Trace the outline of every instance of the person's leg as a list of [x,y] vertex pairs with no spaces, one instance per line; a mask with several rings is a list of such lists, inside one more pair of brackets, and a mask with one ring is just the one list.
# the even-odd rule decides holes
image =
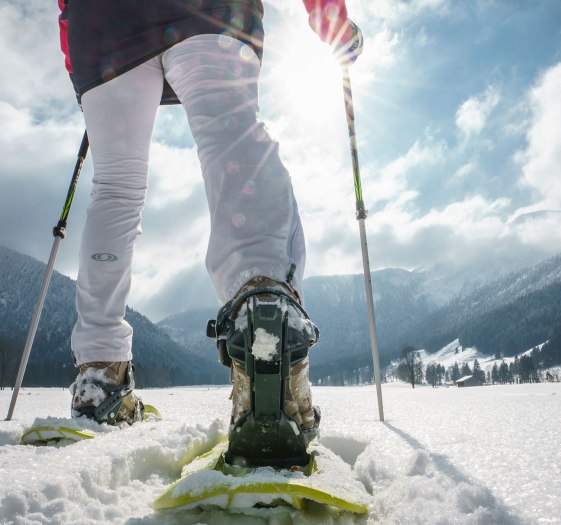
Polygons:
[[[260,63],[252,49],[235,39],[222,35],[200,35],[181,42],[163,54],[162,61],[166,78],[184,106],[198,150],[210,210],[211,232],[207,256],[207,268],[222,302],[226,302],[248,291],[274,287],[300,301],[305,259],[304,237],[289,175],[279,157],[278,144],[273,141],[258,118],[258,86]],[[307,431],[318,425],[318,418],[312,407],[307,358],[294,367],[287,383],[284,409]],[[249,382],[241,366],[234,366],[232,424],[249,409]],[[277,297],[262,293],[259,297],[260,302],[276,301]],[[300,318],[294,326],[306,326]],[[244,309],[231,315],[246,315]]]
[[89,397],[84,380],[124,383],[130,374],[129,367],[122,364],[131,361],[132,329],[124,319],[126,305],[131,283],[131,268],[135,242],[141,233],[140,218],[145,199],[150,142],[156,113],[160,100],[163,83],[163,73],[158,57],[86,93],[81,98],[94,167],[92,198],[88,211],[80,251],[76,301],[78,318],[72,333],[72,351],[76,364],[80,366],[80,375],[73,403],[73,409],[95,404]]
[[78,320],[72,334],[72,349],[77,365],[93,361],[127,361],[131,359],[132,328],[123,319],[131,282],[131,268],[135,241],[141,235],[140,219],[145,199],[150,142],[156,113],[159,104],[163,82],[163,75],[158,60],[154,59],[84,94],[82,104],[94,168],[93,187],[81,244],[77,285]]
[[278,145],[268,134],[263,124],[258,121],[258,84],[260,65],[258,58],[251,49],[235,39],[222,35],[200,35],[181,42],[163,54],[162,60],[166,77],[185,108],[193,135],[197,145],[210,209],[211,231],[207,256],[207,268],[222,302],[229,301],[252,277],[263,276],[282,282],[287,280],[292,265],[296,265],[292,283],[298,291],[301,285],[305,261],[304,237],[289,175],[279,158]]

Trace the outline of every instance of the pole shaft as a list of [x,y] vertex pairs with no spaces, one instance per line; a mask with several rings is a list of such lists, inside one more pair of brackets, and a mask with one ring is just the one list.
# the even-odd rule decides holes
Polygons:
[[20,361],[20,365],[10,404],[6,420],[11,420],[19,392],[23,379],[41,315],[53,271],[55,260],[62,237],[56,236],[55,237],[43,281],[38,300],[36,304],[23,353]]
[[347,121],[351,156],[352,163],[354,184],[356,204],[356,209],[357,219],[364,219],[368,216],[364,204],[362,192],[362,187],[358,157],[358,151],[355,128],[355,120],[354,109],[351,85],[348,69],[343,69],[343,84],[345,107],[345,112]]
[[54,241],[40,291],[38,300],[36,304],[23,353],[21,358],[18,372],[6,420],[11,420],[14,412],[15,406],[23,380],[26,369],[45,301],[51,279],[58,250],[61,240],[65,237],[68,217],[74,196],[83,163],[86,157],[89,146],[87,131],[85,131],[82,139],[68,192],[58,224],[53,228]]
[[384,422],[384,414],[382,393],[381,386],[381,373],[379,361],[379,354],[377,330],[375,317],[375,313],[368,251],[365,223],[365,219],[359,219],[359,225],[365,282],[366,297],[368,309],[369,325],[369,330],[373,362],[375,383],[376,387],[379,416],[380,421]]
[[375,317],[375,311],[372,288],[370,265],[368,251],[365,223],[367,215],[363,199],[355,126],[354,108],[350,78],[348,68],[343,68],[343,85],[345,104],[352,163],[356,203],[356,217],[359,223],[359,227],[365,284],[366,299],[368,308],[369,331],[377,396],[379,416],[380,421],[384,422],[383,400],[381,386],[381,374],[379,360],[378,338]]

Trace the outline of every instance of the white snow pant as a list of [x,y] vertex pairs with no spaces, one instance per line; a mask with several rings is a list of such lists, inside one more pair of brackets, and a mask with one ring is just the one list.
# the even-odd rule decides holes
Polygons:
[[303,275],[305,258],[304,236],[289,176],[278,155],[278,144],[269,137],[262,123],[258,122],[258,81],[260,65],[255,53],[241,42],[223,35],[200,35],[186,40],[128,72],[85,93],[82,102],[94,166],[93,188],[81,245],[77,286],[78,319],[72,334],[72,349],[77,365],[94,361],[126,361],[131,359],[132,329],[124,319],[126,303],[131,284],[131,269],[135,242],[141,234],[140,218],[145,200],[150,142],[165,77],[178,96],[186,112],[201,164],[211,220],[211,230],[206,261],[206,266],[221,301],[228,301],[251,278],[261,275],[285,282],[292,265],[297,265],[292,284],[299,291]]

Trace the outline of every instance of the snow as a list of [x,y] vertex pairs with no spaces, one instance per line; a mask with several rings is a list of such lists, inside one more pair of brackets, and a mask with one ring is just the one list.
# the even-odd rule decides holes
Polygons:
[[278,354],[277,346],[280,341],[278,337],[272,334],[269,334],[264,328],[256,328],[254,340],[252,347],[252,353],[257,360],[270,361]]
[[[482,353],[475,347],[463,347],[460,343],[459,339],[456,339],[434,353],[429,353],[424,349],[418,350],[418,356],[423,368],[429,365],[441,365],[447,370],[456,364],[460,367],[466,362],[472,370],[476,359],[484,373],[491,372],[494,365],[500,366],[503,361],[508,365],[515,361],[515,357],[506,357],[497,359],[493,356],[486,355]],[[390,379],[396,377],[396,371],[400,361],[393,361],[390,366],[386,369],[386,376]],[[531,348],[524,352],[519,354],[518,357],[526,356],[531,354],[535,348],[541,349],[545,342]],[[557,373],[555,367],[548,371],[553,374]]]
[[[299,332],[305,333],[309,336],[311,340],[316,340],[316,328],[313,322],[308,318],[303,317],[303,314],[293,305],[279,299],[275,301],[263,301],[264,304],[274,304],[281,308],[283,313],[287,313],[288,325],[291,328]],[[248,325],[247,310],[247,303],[244,303],[240,308],[238,315],[235,320],[235,329],[238,331],[242,331],[246,329]],[[272,356],[264,358],[264,360],[270,360]],[[251,309],[253,303],[249,303]],[[255,355],[255,350],[252,351]]]
[[424,366],[432,364],[439,364],[443,366],[447,369],[452,366],[453,366],[456,361],[460,366],[463,363],[473,363],[476,359],[480,362],[488,357],[481,353],[475,348],[463,348],[458,339],[445,346],[435,353],[429,354],[425,350],[421,350],[419,356]]
[[[386,423],[378,422],[375,387],[314,387],[314,399],[322,408],[322,442],[351,466],[353,475],[373,496],[367,517],[326,512],[312,513],[286,509],[254,509],[251,516],[226,513],[222,510],[190,511],[179,514],[152,511],[151,503],[169,484],[179,478],[186,449],[191,445],[200,453],[226,432],[230,409],[229,387],[188,387],[139,391],[144,401],[160,408],[164,421],[144,423],[118,431],[108,431],[95,438],[62,448],[19,446],[19,437],[37,416],[59,418],[69,416],[70,394],[62,389],[22,389],[16,408],[15,421],[0,421],[0,523],[7,525],[54,524],[125,524],[129,525],[223,524],[376,524],[420,523],[433,524],[561,524],[561,384],[494,385],[467,389],[419,387],[412,389],[401,382],[383,385]],[[12,391],[0,391],[0,410],[6,415]]]
[[469,379],[473,378],[474,376],[470,374],[462,377],[457,380],[456,383],[460,383]]

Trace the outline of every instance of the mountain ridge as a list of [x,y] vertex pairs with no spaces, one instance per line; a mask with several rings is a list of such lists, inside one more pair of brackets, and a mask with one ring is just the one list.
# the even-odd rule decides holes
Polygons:
[[[470,282],[469,273],[460,273],[461,279],[456,282],[451,269],[445,276],[429,271],[390,268],[372,272],[372,276],[382,366],[388,366],[406,345],[433,352],[458,339],[463,347],[475,347],[486,355],[512,356],[546,341],[561,321],[561,254],[534,265],[503,274],[499,278],[477,285],[481,280],[473,268],[470,274],[476,278]],[[335,384],[358,380],[371,380],[371,355],[363,274],[308,278],[304,282],[305,307],[321,332],[320,340],[310,351],[312,381],[325,384],[327,378]],[[146,386],[227,382],[228,370],[217,363],[218,356],[214,341],[206,337],[206,321],[216,315],[216,309],[191,310],[170,316],[155,324],[133,309],[127,308],[127,318],[135,330],[133,349],[139,383]],[[28,382],[68,383],[75,374],[69,348],[70,333],[76,317],[74,301],[75,283],[70,278],[54,272],[26,377]],[[0,345],[12,347],[12,355],[21,352],[46,265],[29,257],[0,246]],[[453,297],[450,290],[460,290]]]
[[[227,382],[227,372],[214,360],[195,355],[174,341],[164,332],[140,313],[127,307],[126,318],[134,329],[133,351],[137,382],[141,386],[169,386],[173,384],[202,384]],[[70,335],[76,319],[75,302],[75,281],[54,271],[33,346],[24,380],[24,385],[42,386],[69,385],[76,374],[70,350]],[[46,265],[30,257],[0,246],[0,342],[2,348],[8,348],[10,352],[6,354],[10,370],[4,377],[12,378],[19,362],[45,271]]]

